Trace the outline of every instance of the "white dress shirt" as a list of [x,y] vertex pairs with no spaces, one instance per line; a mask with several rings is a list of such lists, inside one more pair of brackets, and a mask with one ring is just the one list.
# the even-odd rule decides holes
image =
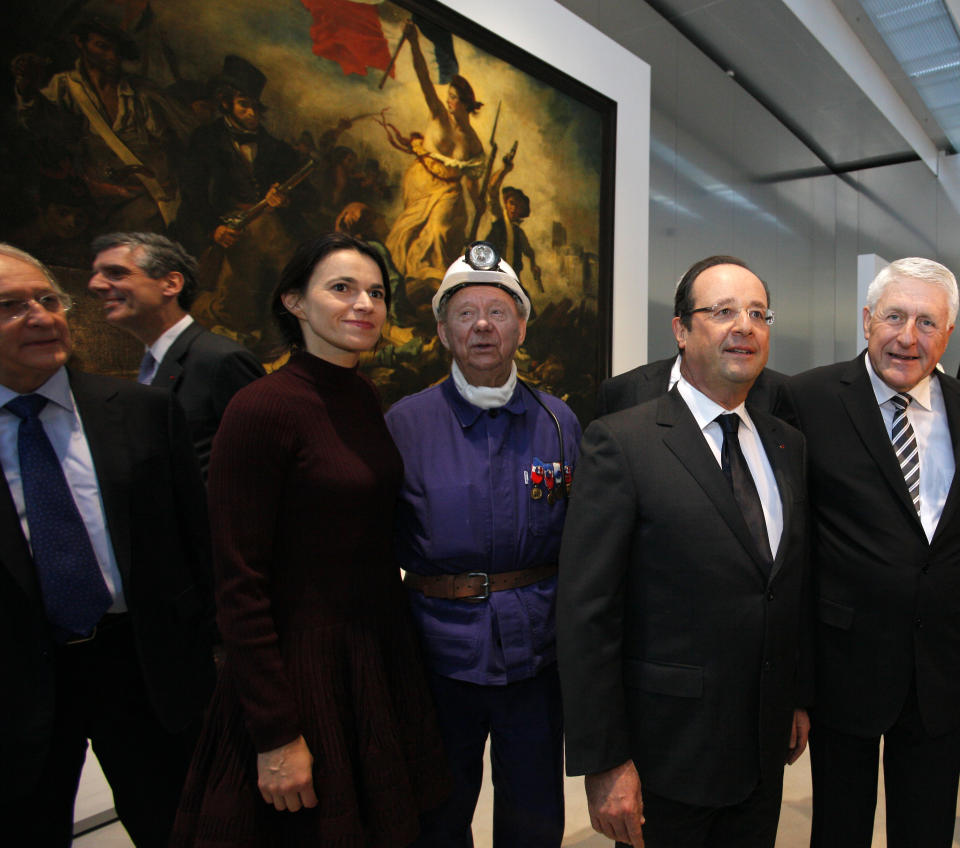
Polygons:
[[667,391],[671,391],[681,377],[681,368],[682,358],[679,354],[675,359],[671,369],[668,384]]
[[677,384],[679,393],[689,408],[718,464],[722,465],[721,453],[723,442],[723,431],[715,420],[718,415],[732,413],[737,414],[740,419],[738,434],[740,445],[758,492],[766,526],[771,552],[776,557],[783,530],[783,510],[780,495],[772,468],[754,424],[743,403],[732,410],[725,409],[690,384],[681,375]]
[[[100,569],[113,601],[108,611],[112,613],[125,612],[126,608],[121,579],[107,525],[99,484],[84,429],[73,398],[65,368],[61,368],[34,392],[49,400],[39,414],[39,418],[59,460],[75,503],[86,528]],[[2,407],[20,394],[0,384],[0,461],[25,536],[29,544],[30,535],[20,471],[18,448],[19,417]]]
[[[938,379],[928,376],[907,393],[914,399],[907,408],[906,416],[914,431],[919,453],[920,481],[920,520],[928,540],[932,539],[941,515],[955,472],[955,461],[942,390]],[[896,409],[890,399],[898,394],[876,374],[869,356],[865,353],[865,363],[889,438]]]
[[151,385],[159,364],[176,340],[194,321],[191,315],[187,314],[163,333],[150,345],[146,346],[145,351],[150,353],[154,360],[153,370],[144,384]]

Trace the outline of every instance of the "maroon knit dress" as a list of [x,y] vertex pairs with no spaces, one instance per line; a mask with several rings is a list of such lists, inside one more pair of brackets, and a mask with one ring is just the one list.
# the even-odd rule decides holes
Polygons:
[[[227,655],[184,790],[171,846],[271,846],[304,845],[340,848],[407,845],[418,835],[418,814],[443,800],[446,773],[433,710],[392,547],[394,502],[402,479],[402,462],[386,428],[372,385],[353,369],[342,368],[305,353],[297,353],[285,367],[237,392],[227,410],[213,446],[209,474],[209,497],[216,572],[218,621]],[[314,758],[313,779],[319,806],[294,812],[279,812],[264,802],[257,788],[256,755],[291,742],[302,734]]]

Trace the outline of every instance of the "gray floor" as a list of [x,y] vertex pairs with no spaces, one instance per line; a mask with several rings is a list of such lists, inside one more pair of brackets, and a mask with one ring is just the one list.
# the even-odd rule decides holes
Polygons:
[[[784,799],[776,848],[806,848],[809,840],[810,816],[810,784],[809,761],[806,753],[798,763],[786,770],[784,788]],[[586,810],[582,778],[568,778],[566,790],[567,815],[566,832],[562,845],[582,848],[609,848],[613,843],[591,830]],[[474,822],[475,848],[491,848],[492,789],[489,780],[489,761],[485,769],[485,781]],[[130,848],[132,843],[121,825],[116,823],[75,839],[74,846],[78,848]],[[884,815],[881,783],[873,848],[885,848],[886,842],[883,832]],[[960,846],[960,826],[955,833],[954,846]]]

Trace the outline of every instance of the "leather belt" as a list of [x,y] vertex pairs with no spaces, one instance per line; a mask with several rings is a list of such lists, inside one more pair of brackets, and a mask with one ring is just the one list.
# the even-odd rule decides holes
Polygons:
[[426,597],[477,602],[488,599],[492,592],[521,588],[558,574],[558,563],[551,563],[530,568],[500,573],[468,572],[456,574],[424,575],[408,571],[404,574],[404,582],[408,587],[420,592]]

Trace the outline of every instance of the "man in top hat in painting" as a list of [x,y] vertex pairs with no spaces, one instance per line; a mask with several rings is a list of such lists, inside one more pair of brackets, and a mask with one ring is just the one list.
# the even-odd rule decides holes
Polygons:
[[95,203],[98,230],[164,230],[176,217],[179,200],[177,181],[171,163],[194,123],[188,113],[151,81],[125,73],[122,62],[139,59],[139,50],[133,39],[109,18],[84,14],[72,28],[72,37],[79,56],[73,69],[56,73],[44,82],[49,59],[27,52],[16,57],[12,64],[19,121],[34,135],[66,145]]
[[[221,115],[213,122],[197,129],[191,138],[183,178],[183,202],[177,229],[180,240],[201,260],[201,285],[216,286],[209,310],[213,321],[237,332],[248,343],[260,340],[271,289],[296,245],[309,235],[297,208],[310,193],[305,181],[288,193],[279,189],[303,164],[293,147],[271,135],[261,122],[266,109],[260,98],[268,78],[254,65],[240,56],[226,55],[220,77],[215,82],[215,98]],[[268,210],[247,223],[237,218],[264,199]]]

